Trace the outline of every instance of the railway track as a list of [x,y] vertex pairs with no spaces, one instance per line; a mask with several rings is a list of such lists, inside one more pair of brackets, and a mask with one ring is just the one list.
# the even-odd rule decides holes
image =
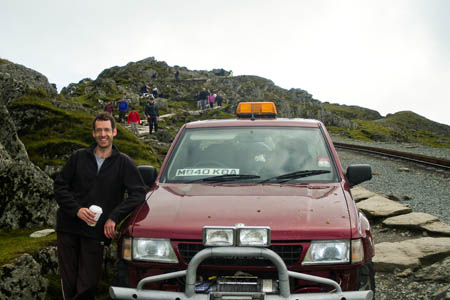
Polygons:
[[338,142],[334,142],[334,146],[339,149],[349,150],[354,151],[384,156],[402,160],[433,167],[444,170],[450,171],[450,162],[449,160],[433,157],[417,154],[406,152],[404,152],[388,149],[351,144],[347,144]]

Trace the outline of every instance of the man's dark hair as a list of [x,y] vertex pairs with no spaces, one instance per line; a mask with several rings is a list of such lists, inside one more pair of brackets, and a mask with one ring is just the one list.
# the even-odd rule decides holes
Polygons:
[[107,112],[102,111],[104,112],[99,112],[96,116],[93,121],[93,130],[95,130],[95,124],[97,120],[102,121],[108,121],[108,119],[111,123],[111,126],[113,130],[115,127],[115,120],[113,116]]

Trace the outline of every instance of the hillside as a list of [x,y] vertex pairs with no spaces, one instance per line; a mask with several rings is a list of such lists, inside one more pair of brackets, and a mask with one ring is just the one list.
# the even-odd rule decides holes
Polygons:
[[[140,89],[143,84],[158,88],[161,96],[158,101],[161,114],[173,114],[171,118],[164,119],[160,124],[162,129],[157,140],[151,139],[139,140],[130,132],[119,125],[118,146],[141,164],[150,164],[159,166],[173,138],[180,127],[186,122],[200,119],[232,117],[237,104],[242,101],[275,101],[280,117],[294,117],[320,119],[327,127],[331,134],[352,139],[377,142],[382,141],[419,143],[437,147],[450,148],[450,127],[426,119],[412,112],[400,112],[383,118],[378,112],[367,108],[325,103],[313,98],[307,91],[300,89],[282,89],[268,79],[256,76],[243,76],[229,77],[227,71],[220,69],[209,71],[190,70],[179,66],[170,66],[151,57],[137,62],[131,62],[124,66],[115,66],[104,70],[95,80],[87,78],[63,88],[60,94],[55,93],[51,88],[44,85],[29,85],[12,101],[4,101],[16,125],[19,137],[23,142],[32,161],[51,175],[62,165],[70,152],[92,142],[90,135],[90,121],[96,110],[102,110],[105,103],[112,100],[114,105],[123,94],[139,112],[142,112],[146,100],[140,97]],[[194,97],[204,87],[221,94],[226,101],[223,109],[190,114],[196,109]],[[2,59],[0,65],[5,69],[17,69],[17,65]],[[10,98],[6,82],[0,84],[0,95]],[[180,72],[178,80],[174,77],[176,71]]]

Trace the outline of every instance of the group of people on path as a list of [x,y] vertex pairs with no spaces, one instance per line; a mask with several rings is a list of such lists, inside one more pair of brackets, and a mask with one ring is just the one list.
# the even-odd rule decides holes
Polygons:
[[140,90],[141,96],[141,98],[150,97],[148,96],[153,96],[155,99],[158,98],[159,94],[159,91],[157,87],[155,85],[152,89],[149,84],[146,84],[144,83],[141,88]]
[[[134,107],[130,107],[128,102],[123,95],[118,102],[117,109],[119,113],[118,122],[121,123],[127,121],[127,123],[131,125],[131,130],[137,135],[139,134],[137,125],[141,125],[141,119],[139,114]],[[144,115],[146,116],[149,126],[149,134],[156,133],[158,129],[159,111],[154,99],[153,95],[150,95],[144,109]],[[110,100],[105,106],[104,111],[108,113],[112,116],[114,115],[114,106]]]
[[199,109],[206,110],[209,104],[209,108],[214,108],[214,107],[215,102],[218,107],[222,106],[223,100],[222,96],[218,94],[220,93],[218,92],[214,93],[213,91],[210,92],[209,90],[204,87],[195,97],[196,102],[198,110]]

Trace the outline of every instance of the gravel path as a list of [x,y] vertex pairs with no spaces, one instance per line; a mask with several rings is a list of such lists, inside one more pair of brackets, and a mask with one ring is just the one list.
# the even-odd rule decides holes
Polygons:
[[[398,198],[399,202],[406,204],[413,209],[414,212],[424,212],[435,216],[445,223],[450,224],[450,172],[422,166],[415,164],[378,156],[374,155],[360,154],[356,152],[337,149],[344,170],[351,164],[366,163],[371,165],[373,174],[372,180],[359,184],[363,187],[374,192],[386,195],[391,195]],[[403,144],[370,144],[374,147],[378,146],[406,152],[411,152],[450,159],[450,150],[425,147],[421,146],[407,147]]]

